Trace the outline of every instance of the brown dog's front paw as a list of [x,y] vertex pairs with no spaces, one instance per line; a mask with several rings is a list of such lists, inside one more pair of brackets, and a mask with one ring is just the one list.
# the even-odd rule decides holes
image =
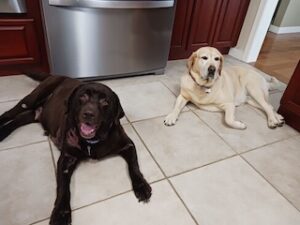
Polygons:
[[60,210],[54,209],[51,216],[50,220],[49,225],[71,225],[71,210]]
[[134,186],[133,188],[135,195],[139,201],[140,202],[149,202],[150,198],[152,194],[152,189],[151,187],[146,180],[142,179],[144,180],[140,182],[140,183]]

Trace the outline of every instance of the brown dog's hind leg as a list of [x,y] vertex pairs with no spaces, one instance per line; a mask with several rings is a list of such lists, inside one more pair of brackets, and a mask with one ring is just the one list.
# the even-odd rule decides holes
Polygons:
[[6,138],[8,136],[16,129],[27,124],[28,124],[36,122],[35,117],[36,115],[34,111],[27,111],[17,115],[14,119],[7,123],[1,126],[0,127],[0,142]]
[[0,126],[3,125],[11,120],[12,120],[19,114],[25,111],[31,110],[35,110],[38,106],[42,105],[55,89],[66,77],[52,76],[51,76],[45,80],[36,87],[30,94],[25,97],[19,102],[11,109],[7,111],[0,116]]

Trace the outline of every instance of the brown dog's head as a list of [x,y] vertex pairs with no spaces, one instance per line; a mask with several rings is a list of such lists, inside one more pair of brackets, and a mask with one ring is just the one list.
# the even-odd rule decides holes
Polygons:
[[213,85],[215,81],[221,74],[223,63],[223,57],[221,53],[215,48],[211,47],[202,47],[192,54],[188,60],[187,64],[189,72],[194,78],[199,85],[209,87],[213,86]]
[[74,92],[69,101],[68,108],[69,117],[77,128],[78,132],[83,139],[95,139],[102,140],[106,139],[110,130],[114,124],[119,124],[119,120],[124,116],[124,112],[122,108],[118,97],[111,89],[104,85],[97,83],[89,83],[79,86]]

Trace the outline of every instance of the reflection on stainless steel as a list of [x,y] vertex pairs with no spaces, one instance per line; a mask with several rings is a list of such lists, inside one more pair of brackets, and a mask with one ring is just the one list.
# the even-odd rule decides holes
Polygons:
[[172,7],[174,4],[174,0],[166,1],[168,0],[162,1],[120,1],[112,0],[114,1],[108,0],[74,0],[49,0],[49,4],[51,5],[58,6],[64,6],[81,7],[102,8],[161,8]]
[[49,48],[49,54],[51,73],[79,78],[104,78],[110,76],[124,76],[136,74],[142,74],[163,71],[167,61],[168,57],[173,20],[174,7],[167,8],[135,9],[119,9],[72,7],[59,7],[49,5],[49,0],[42,0]]
[[0,0],[0,13],[25,13],[26,11],[26,7],[25,0]]

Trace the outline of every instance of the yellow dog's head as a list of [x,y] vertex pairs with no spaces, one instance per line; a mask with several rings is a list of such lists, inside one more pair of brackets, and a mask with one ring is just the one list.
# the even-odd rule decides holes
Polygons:
[[223,63],[223,57],[221,53],[215,48],[211,47],[202,47],[193,53],[189,58],[187,64],[189,72],[194,79],[200,86],[211,87],[221,74]]

